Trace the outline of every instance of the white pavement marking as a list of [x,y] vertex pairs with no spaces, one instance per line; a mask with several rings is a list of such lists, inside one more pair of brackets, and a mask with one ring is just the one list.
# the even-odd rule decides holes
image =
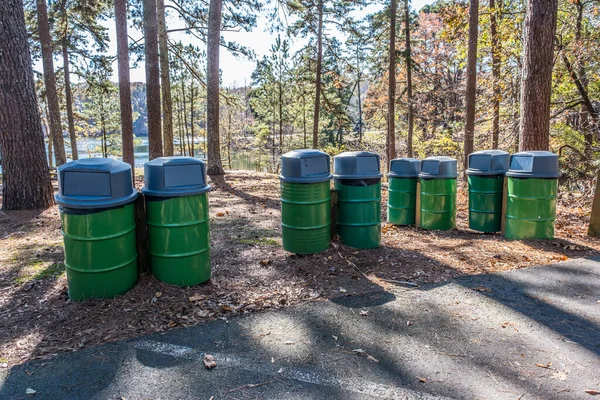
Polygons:
[[[316,385],[339,388],[343,390],[379,398],[415,400],[450,400],[446,397],[441,397],[408,389],[385,385],[355,378],[351,379],[339,378],[304,370],[287,367],[280,367],[275,364],[258,363],[254,360],[218,353],[209,352],[217,361],[219,366],[229,368],[236,368],[247,371],[276,376],[301,382]],[[161,342],[146,340],[132,342],[132,346],[137,349],[150,351],[156,353],[191,360],[201,361],[205,353],[199,350],[184,346]]]

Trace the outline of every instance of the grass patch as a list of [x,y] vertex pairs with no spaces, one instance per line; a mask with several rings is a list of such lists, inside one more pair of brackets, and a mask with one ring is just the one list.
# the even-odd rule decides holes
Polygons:
[[65,265],[62,263],[54,263],[49,265],[45,262],[41,261],[35,261],[27,266],[15,280],[19,284],[21,284],[33,280],[40,280],[48,278],[55,278],[61,275],[65,272]]
[[243,238],[238,240],[239,243],[249,245],[261,245],[278,246],[280,245],[279,241],[275,239],[262,237],[260,238]]

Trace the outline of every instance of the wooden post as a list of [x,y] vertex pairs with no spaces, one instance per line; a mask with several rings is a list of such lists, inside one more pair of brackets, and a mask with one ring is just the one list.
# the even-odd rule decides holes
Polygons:
[[148,244],[146,220],[146,213],[144,196],[141,192],[135,201],[134,207],[135,211],[136,235],[136,243],[138,255],[138,272],[143,273],[149,271],[148,250]]
[[417,180],[416,189],[416,198],[415,219],[415,225],[416,227],[420,227],[420,217],[421,213],[420,206],[421,199],[420,190],[420,182],[421,181]]
[[588,235],[595,237],[600,237],[600,169],[597,173],[596,181],[596,185],[594,197],[592,205],[591,215],[588,230]]
[[330,203],[331,207],[330,214],[330,219],[331,223],[330,228],[330,237],[333,238],[337,235],[337,203],[338,195],[336,189],[330,189]]
[[503,193],[502,202],[501,223],[501,234],[504,235],[505,231],[506,217],[507,201],[508,195],[507,190],[507,186],[508,178],[505,176],[503,179]]

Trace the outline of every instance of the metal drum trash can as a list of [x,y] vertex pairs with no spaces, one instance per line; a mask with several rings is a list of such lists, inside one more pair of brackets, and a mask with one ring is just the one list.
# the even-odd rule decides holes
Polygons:
[[457,176],[457,163],[456,159],[445,156],[429,157],[421,161],[421,173],[419,174],[420,188],[420,226],[425,229],[434,230],[449,230],[456,227],[456,202],[457,184],[456,180]]
[[330,181],[332,176],[330,172],[330,157],[325,153],[315,150],[295,150],[282,155],[281,162],[280,186],[281,192],[282,238],[283,248],[287,251],[299,254],[312,254],[328,249],[330,240],[330,226],[331,222],[330,213]]
[[554,239],[554,224],[556,216],[556,202],[558,186],[558,180],[560,176],[558,155],[544,151],[528,151],[514,154],[510,157],[510,167],[506,174],[508,178],[507,187],[507,200],[505,230],[505,236],[510,239]]
[[138,275],[134,207],[133,203],[138,195],[132,184],[132,173],[130,165],[116,160],[101,158],[89,158],[71,162],[58,167],[58,193],[55,198],[60,207],[62,230],[65,252],[65,262],[69,297],[76,302],[92,298],[111,298],[126,292],[136,284]]
[[494,232],[500,232],[502,223],[502,211],[504,180],[504,175],[508,169],[509,157],[509,153],[499,150],[485,150],[472,153],[468,158],[468,168],[466,172],[468,183],[469,228],[477,231],[489,233]]
[[401,158],[390,161],[390,172],[387,174],[388,178],[388,194],[387,217],[387,222],[397,225],[414,225],[416,216],[416,197],[418,176],[421,171],[421,161],[413,158]]
[[337,217],[337,228],[341,241],[348,246],[356,248],[376,248],[380,246],[381,226],[381,187],[380,158],[376,153],[356,151],[358,152],[346,152],[334,157],[334,186],[337,191],[338,198]]
[[207,281],[211,276],[208,198],[207,193],[211,187],[207,184],[206,167],[203,161],[189,157],[162,157],[144,163],[145,187],[141,190],[145,197],[146,211],[146,220],[148,231],[148,247],[151,271],[158,280],[180,286],[192,286]]

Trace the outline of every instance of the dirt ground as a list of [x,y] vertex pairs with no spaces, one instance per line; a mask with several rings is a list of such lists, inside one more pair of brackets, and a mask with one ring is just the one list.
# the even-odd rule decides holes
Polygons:
[[[283,307],[299,303],[386,289],[394,285],[419,285],[446,280],[456,276],[487,273],[551,263],[577,257],[600,256],[600,240],[586,237],[591,198],[564,193],[559,196],[555,240],[508,241],[498,234],[480,234],[467,229],[467,198],[463,188],[458,192],[458,229],[447,232],[434,232],[412,227],[398,227],[383,223],[381,248],[374,250],[360,250],[348,248],[335,239],[327,252],[301,257],[281,249],[279,182],[275,175],[237,171],[232,171],[223,178],[212,182],[213,189],[210,193],[212,280],[196,287],[182,288],[159,282],[147,273],[142,274],[137,285],[127,294],[111,300],[92,300],[77,304],[68,298],[58,207],[40,211],[0,211],[0,369],[34,358],[47,358],[56,354],[102,343],[196,324],[214,318],[228,319],[231,315]],[[387,194],[384,186],[382,215],[384,219]]]

